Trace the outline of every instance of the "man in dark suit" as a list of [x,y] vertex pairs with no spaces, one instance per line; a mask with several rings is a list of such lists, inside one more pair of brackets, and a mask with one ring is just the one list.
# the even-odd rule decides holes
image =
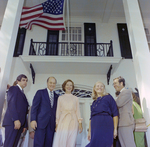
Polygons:
[[47,80],[47,87],[46,89],[38,90],[35,95],[33,101],[31,109],[31,127],[35,130],[34,143],[34,147],[52,147],[54,133],[55,131],[55,127],[56,111],[58,95],[54,92],[54,89],[56,85],[56,79],[53,77],[49,77]]
[[23,90],[27,85],[27,81],[28,81],[27,77],[24,75],[22,74],[18,76],[16,80],[17,81],[17,85],[15,86],[11,86],[9,89],[7,96],[7,103],[8,103],[6,112],[4,118],[3,123],[3,127],[5,127],[5,136],[4,147],[17,147],[18,142],[22,132],[26,130],[24,129],[27,128],[27,116],[26,118],[28,111],[28,102],[24,93]]
[[118,105],[119,113],[119,118],[118,135],[121,146],[122,147],[136,147],[134,140],[133,129],[134,131],[134,120],[132,110],[132,106],[133,100],[132,95],[132,91],[129,91],[131,90],[125,88],[125,79],[121,77],[120,77],[113,79],[113,84],[116,91],[121,93],[117,97],[116,101],[117,107]]

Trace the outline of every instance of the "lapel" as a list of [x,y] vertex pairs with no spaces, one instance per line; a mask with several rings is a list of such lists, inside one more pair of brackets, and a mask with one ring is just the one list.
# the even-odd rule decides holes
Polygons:
[[117,99],[116,100],[116,101],[120,99],[121,99],[122,92],[127,89],[125,88],[123,88],[120,92]]
[[27,99],[25,95],[17,85],[18,91],[20,94],[20,96],[21,94],[23,98],[28,104]]
[[54,103],[53,107],[55,107],[57,103],[57,99],[55,91],[54,92]]
[[50,105],[51,104],[49,96],[47,89],[48,88],[44,89],[44,96],[47,101],[49,104]]

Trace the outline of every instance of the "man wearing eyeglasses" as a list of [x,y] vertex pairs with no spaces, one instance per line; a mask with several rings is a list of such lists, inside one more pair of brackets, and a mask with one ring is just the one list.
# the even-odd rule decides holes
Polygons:
[[54,91],[57,81],[54,77],[49,77],[47,80],[47,88],[43,89],[37,91],[34,97],[31,109],[31,127],[34,131],[35,129],[34,142],[34,147],[52,147],[54,134],[56,125],[55,121],[56,119],[56,112],[58,96]]
[[121,144],[122,147],[136,147],[134,140],[133,129],[134,131],[134,120],[132,110],[132,101],[133,103],[132,92],[130,90],[125,88],[125,79],[120,76],[120,77],[115,78],[113,81],[113,85],[116,91],[116,92],[120,92],[117,99],[116,100],[117,105],[119,110],[119,119],[118,134],[119,140]]

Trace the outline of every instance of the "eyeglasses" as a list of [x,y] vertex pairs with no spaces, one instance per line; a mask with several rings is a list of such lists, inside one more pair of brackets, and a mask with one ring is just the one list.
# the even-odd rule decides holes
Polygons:
[[111,85],[113,86],[119,83],[117,82],[115,82]]

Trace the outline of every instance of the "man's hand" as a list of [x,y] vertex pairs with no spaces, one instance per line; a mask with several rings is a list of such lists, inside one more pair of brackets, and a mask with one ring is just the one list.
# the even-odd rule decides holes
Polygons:
[[34,136],[35,132],[33,131],[29,133],[30,138],[34,139]]
[[30,126],[31,124],[31,129],[32,127],[35,131],[37,127],[37,122],[35,121],[31,121]]
[[25,129],[24,127],[22,132],[23,134],[26,130],[26,127]]
[[56,124],[55,131],[57,131],[58,124]]
[[15,120],[17,121],[14,121],[14,129],[20,129],[21,125],[20,121],[19,120]]

